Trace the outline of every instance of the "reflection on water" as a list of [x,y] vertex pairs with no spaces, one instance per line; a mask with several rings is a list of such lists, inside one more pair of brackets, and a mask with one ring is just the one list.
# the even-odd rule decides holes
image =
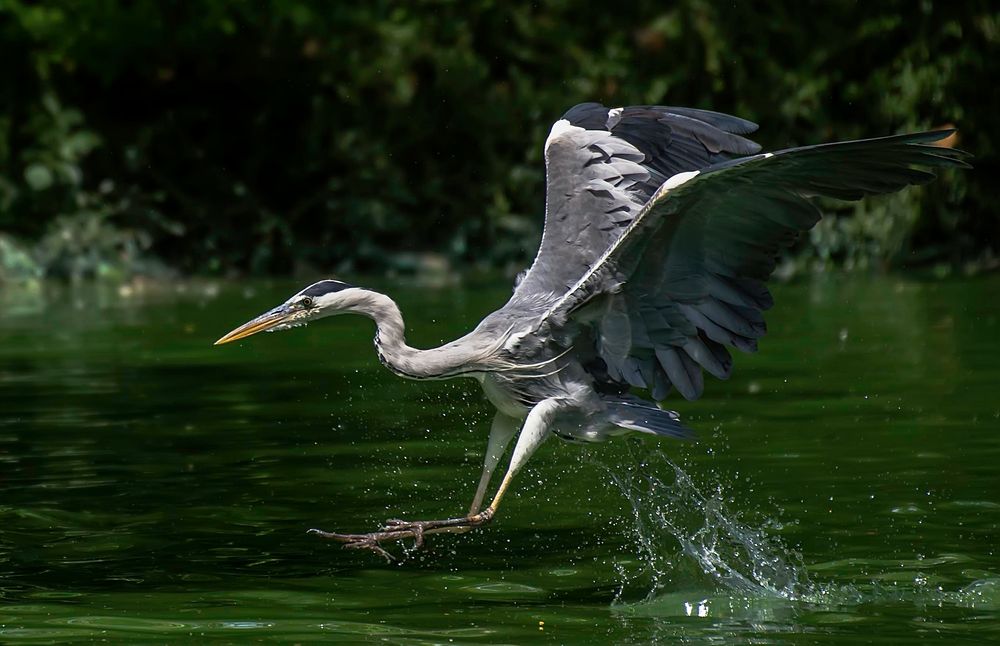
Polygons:
[[[365,530],[390,517],[435,517],[463,512],[477,479],[491,415],[474,382],[412,383],[381,370],[372,352],[370,323],[344,317],[218,349],[210,345],[220,334],[293,293],[298,284],[150,286],[141,291],[47,287],[26,294],[0,289],[0,642],[50,643],[101,639],[121,642],[384,640],[396,643],[484,642],[631,643],[672,642],[853,643],[1000,639],[1000,557],[997,553],[1000,503],[1000,402],[995,391],[1000,379],[1000,277],[930,284],[897,279],[837,278],[779,288],[760,355],[738,356],[733,380],[708,384],[703,401],[671,403],[700,434],[698,443],[619,441],[586,448],[549,441],[528,466],[494,525],[463,537],[433,537],[428,549],[395,566],[315,540],[304,529]],[[465,289],[427,290],[417,286],[380,285],[400,300],[414,345],[427,346],[457,337],[510,293],[500,281]]]

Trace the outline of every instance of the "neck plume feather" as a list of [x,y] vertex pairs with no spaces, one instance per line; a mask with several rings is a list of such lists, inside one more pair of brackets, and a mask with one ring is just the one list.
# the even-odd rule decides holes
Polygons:
[[386,295],[368,290],[360,290],[360,294],[348,311],[366,316],[374,321],[377,329],[375,343],[381,362],[396,374],[413,379],[443,379],[488,369],[489,349],[471,339],[472,335],[437,348],[422,350],[411,347],[405,342],[405,328],[403,318],[397,304]]

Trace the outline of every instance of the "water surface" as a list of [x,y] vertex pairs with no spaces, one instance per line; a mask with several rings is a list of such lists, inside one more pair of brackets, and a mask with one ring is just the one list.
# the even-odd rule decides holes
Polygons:
[[[0,642],[11,643],[220,641],[446,643],[646,643],[684,639],[722,643],[898,643],[910,640],[977,643],[1000,638],[1000,322],[1000,277],[946,282],[839,276],[779,287],[760,354],[738,357],[731,381],[709,383],[702,401],[674,404],[701,437],[697,443],[620,440],[588,448],[550,440],[534,457],[491,528],[461,537],[435,537],[425,550],[394,564],[309,537],[305,529],[369,530],[388,517],[436,518],[464,512],[478,476],[491,410],[474,382],[413,383],[391,376],[375,360],[368,321],[343,317],[214,349],[210,344],[223,333],[297,291],[298,283],[203,284],[130,290],[56,287],[0,293]],[[434,345],[463,334],[510,293],[502,280],[438,290],[401,282],[378,285],[401,301],[414,346]]]

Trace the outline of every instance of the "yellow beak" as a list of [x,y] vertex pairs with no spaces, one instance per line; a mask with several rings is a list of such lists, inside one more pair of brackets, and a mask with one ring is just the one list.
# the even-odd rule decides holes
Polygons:
[[287,308],[283,306],[278,307],[246,323],[231,331],[216,341],[213,345],[220,345],[241,339],[250,336],[259,332],[271,329],[287,320],[290,313]]

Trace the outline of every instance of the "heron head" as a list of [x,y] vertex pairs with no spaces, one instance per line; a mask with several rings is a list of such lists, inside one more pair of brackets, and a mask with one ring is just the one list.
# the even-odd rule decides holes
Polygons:
[[300,291],[278,306],[236,328],[214,343],[218,345],[241,339],[259,332],[283,330],[304,325],[312,320],[351,311],[351,307],[356,303],[365,290],[337,280],[327,280],[317,282]]

